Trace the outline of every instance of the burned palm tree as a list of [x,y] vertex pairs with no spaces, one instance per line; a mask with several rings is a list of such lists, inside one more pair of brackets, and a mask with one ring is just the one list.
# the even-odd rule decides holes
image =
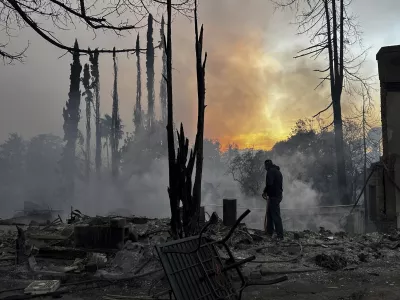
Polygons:
[[84,68],[84,72],[83,76],[82,81],[85,91],[83,95],[87,97],[85,98],[86,104],[86,132],[85,163],[85,170],[87,181],[90,177],[91,155],[91,146],[90,148],[91,140],[91,107],[93,103],[93,94],[91,90],[90,78],[91,78],[90,74],[89,65],[85,64]]
[[136,96],[136,102],[134,108],[134,115],[133,120],[135,127],[135,135],[139,135],[143,128],[142,108],[141,103],[142,94],[141,77],[141,68],[140,53],[139,48],[140,50],[140,39],[138,34],[136,42],[136,46],[137,52],[136,50],[137,68],[137,78],[136,91],[137,89]]
[[100,112],[100,85],[99,62],[99,53],[96,49],[93,53],[89,53],[89,60],[91,64],[91,70],[92,82],[91,86],[94,91],[94,100],[95,104],[94,108],[95,118],[95,141],[96,139],[95,148],[95,164],[97,175],[99,176],[101,172],[101,165],[102,159],[101,148],[102,150],[101,143],[101,136],[102,138],[100,119],[101,119]]
[[113,94],[112,115],[112,119],[111,136],[110,140],[111,144],[111,152],[112,160],[111,165],[113,178],[116,179],[119,173],[119,164],[120,160],[119,153],[119,141],[121,138],[121,120],[119,114],[119,110],[118,87],[118,70],[116,56],[115,51],[113,55],[114,71],[114,81]]
[[154,113],[154,57],[153,34],[153,17],[150,13],[148,17],[147,41],[146,59],[147,81],[147,89],[148,103],[147,124],[147,128],[149,131],[153,124],[155,118]]

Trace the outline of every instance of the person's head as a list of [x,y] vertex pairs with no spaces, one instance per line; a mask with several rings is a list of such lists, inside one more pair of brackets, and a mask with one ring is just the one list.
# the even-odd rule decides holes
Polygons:
[[268,159],[266,161],[265,159],[264,165],[266,170],[267,170],[273,165],[272,160]]

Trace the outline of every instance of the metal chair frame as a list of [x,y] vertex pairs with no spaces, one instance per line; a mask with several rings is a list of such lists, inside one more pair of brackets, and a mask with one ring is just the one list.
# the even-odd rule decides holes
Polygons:
[[[239,218],[226,236],[222,239],[218,241],[208,241],[203,235],[206,229],[217,220],[217,216],[213,214],[209,221],[202,229],[199,235],[170,242],[155,246],[176,300],[241,300],[244,289],[250,286],[261,285],[269,285],[285,281],[289,278],[287,276],[265,281],[248,281],[241,271],[240,266],[255,259],[255,256],[251,256],[245,259],[240,260],[236,260],[227,244],[228,241],[237,227],[241,222],[251,211],[247,209]],[[241,282],[239,288],[235,288],[228,273],[231,270],[235,271],[239,277]],[[224,262],[219,253],[219,247],[225,250],[229,258]]]

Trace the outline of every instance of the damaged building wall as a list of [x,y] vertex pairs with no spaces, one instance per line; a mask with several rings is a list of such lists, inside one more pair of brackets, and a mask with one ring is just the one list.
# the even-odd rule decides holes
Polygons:
[[395,207],[393,207],[394,202],[387,203],[387,199],[394,199],[394,190],[390,184],[387,172],[385,170],[385,166],[382,159],[380,162],[373,163],[368,170],[368,174],[373,172],[367,186],[366,191],[368,210],[368,225],[367,232],[380,231],[387,232],[393,225],[395,221],[395,216],[392,214],[387,214],[388,211],[395,211]]
[[397,114],[400,110],[400,46],[389,46],[381,48],[377,54],[378,67],[381,91],[381,110],[382,132],[383,156],[380,162],[372,166],[374,173],[368,184],[367,191],[368,206],[371,210],[369,214],[370,223],[375,224],[378,230],[388,230],[390,226],[400,227],[400,220],[399,216],[400,212],[400,175],[400,119]]

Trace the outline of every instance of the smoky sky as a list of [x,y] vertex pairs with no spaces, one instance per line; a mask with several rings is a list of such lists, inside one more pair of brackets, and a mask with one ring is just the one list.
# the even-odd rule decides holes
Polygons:
[[[329,86],[314,90],[319,81],[318,76],[313,70],[321,66],[321,62],[308,59],[292,59],[296,52],[307,45],[307,37],[296,35],[296,27],[289,24],[294,16],[292,12],[275,11],[268,0],[201,0],[199,12],[200,22],[204,24],[204,50],[208,52],[206,71],[206,138],[220,138],[224,144],[235,142],[242,146],[268,147],[289,133],[297,119],[311,116],[329,103]],[[51,133],[62,135],[62,109],[68,96],[70,56],[41,39],[31,29],[23,29],[11,43],[12,49],[19,49],[30,43],[25,64],[4,65],[0,66],[0,140],[4,140],[10,132],[17,132],[28,138],[40,133]],[[187,132],[193,137],[197,119],[196,82],[193,23],[178,14],[173,25],[174,110],[176,123],[183,122]],[[354,0],[352,10],[358,15],[363,34],[363,45],[371,48],[365,69],[370,75],[377,72],[375,55],[381,46],[400,44],[398,13],[400,9],[400,1]],[[132,130],[132,118],[136,92],[136,63],[134,55],[120,54],[118,58],[119,68],[119,92],[121,115],[126,131]],[[82,47],[133,47],[137,32],[119,38],[111,33],[100,33],[95,37],[92,32],[80,29],[57,32],[59,39],[72,45],[76,37]],[[103,55],[100,60],[101,100],[102,114],[111,112],[112,72],[112,56]],[[156,110],[160,109],[157,103],[161,69],[161,53],[156,52]],[[142,82],[145,82],[145,55],[142,59]],[[154,41],[159,42],[159,29],[156,25],[154,32]],[[145,31],[140,31],[141,44],[145,45]],[[87,57],[81,56],[82,64],[87,62]],[[146,91],[142,101],[146,102]]]

